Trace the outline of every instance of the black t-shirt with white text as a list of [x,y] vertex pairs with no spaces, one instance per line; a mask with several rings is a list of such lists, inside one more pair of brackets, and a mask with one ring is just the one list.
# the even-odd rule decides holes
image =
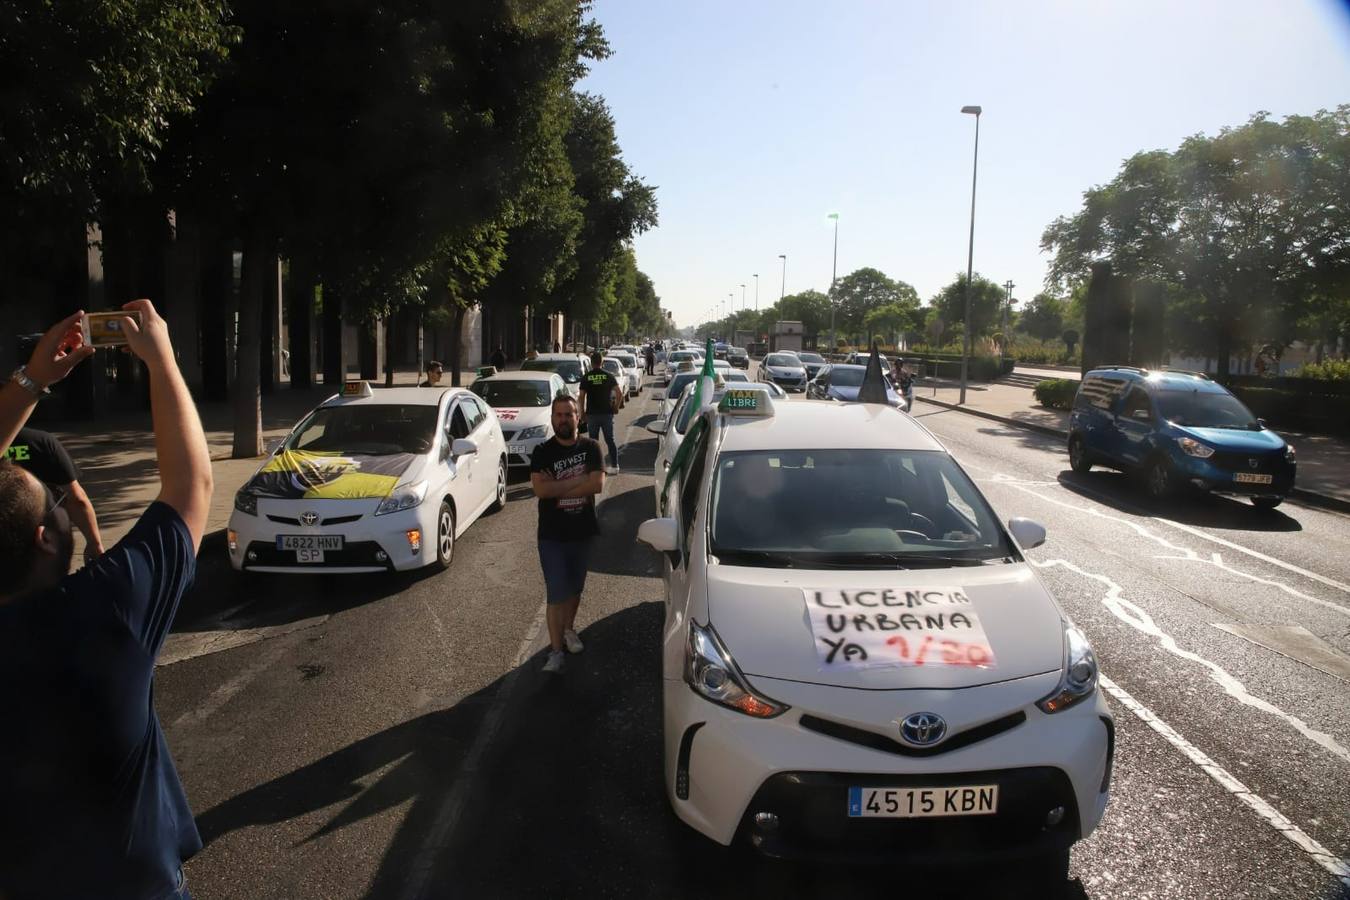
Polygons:
[[81,473],[59,440],[52,434],[35,428],[23,427],[5,452],[8,459],[27,470],[40,481],[52,488],[64,487],[79,479]]
[[581,388],[586,394],[586,412],[598,414],[612,414],[616,412],[614,408],[614,393],[618,387],[617,379],[610,373],[602,369],[589,371],[582,379]]
[[[578,498],[557,499],[540,497],[539,502],[539,520],[537,537],[544,540],[578,541],[587,539],[598,533],[594,494]],[[586,437],[579,437],[573,445],[565,446],[554,437],[536,446],[531,456],[531,472],[542,472],[559,481],[586,477],[589,473],[602,471],[602,456],[600,445]]]

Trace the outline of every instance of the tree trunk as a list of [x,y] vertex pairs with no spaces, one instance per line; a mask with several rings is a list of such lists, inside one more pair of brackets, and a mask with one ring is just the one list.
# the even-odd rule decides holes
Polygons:
[[232,459],[255,458],[262,454],[260,374],[262,322],[265,303],[266,279],[272,257],[268,241],[259,232],[251,232],[245,237],[242,276],[235,378],[233,389],[234,427]]
[[330,283],[324,283],[323,288],[323,330],[324,334],[323,347],[323,370],[325,387],[330,389],[343,384],[346,378],[346,362],[342,310],[343,300],[340,292]]
[[313,334],[314,330],[314,276],[306,260],[297,257],[291,259],[289,280],[286,286],[288,310],[288,338],[290,357],[289,373],[291,388],[308,389],[314,386]]
[[392,334],[396,331],[392,324],[396,313],[389,313],[382,322],[384,334],[385,366],[385,387],[389,388],[393,387],[394,381],[393,348]]
[[1218,380],[1223,381],[1230,375],[1230,359],[1232,348],[1232,325],[1225,315],[1217,324],[1216,335],[1216,375]]
[[457,387],[461,386],[462,329],[466,310],[464,306],[460,303],[452,301],[454,310],[451,326],[451,338],[449,350],[449,365],[451,376],[451,385]]

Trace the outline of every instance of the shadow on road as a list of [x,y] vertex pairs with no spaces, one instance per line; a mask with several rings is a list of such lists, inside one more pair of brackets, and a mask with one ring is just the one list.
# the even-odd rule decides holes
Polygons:
[[1142,509],[1149,515],[1199,527],[1260,532],[1295,532],[1303,530],[1301,523],[1280,510],[1260,510],[1245,500],[1193,491],[1182,493],[1164,502],[1151,502],[1144,494],[1139,480],[1125,473],[1095,469],[1091,472],[1079,474],[1067,469],[1058,475],[1058,482],[1068,490],[1093,501],[1103,503],[1127,514],[1139,514]]

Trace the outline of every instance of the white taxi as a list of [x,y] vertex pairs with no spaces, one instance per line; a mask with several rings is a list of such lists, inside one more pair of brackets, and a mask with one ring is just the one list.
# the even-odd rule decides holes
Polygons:
[[367,382],[354,382],[307,414],[237,493],[226,535],[232,568],[250,572],[298,573],[303,572],[349,573],[406,570],[432,565],[445,569],[452,561],[455,541],[485,510],[504,507],[506,495],[507,450],[497,418],[481,399],[465,389],[415,388],[372,389]]
[[508,466],[528,466],[534,447],[552,437],[551,412],[553,398],[567,390],[562,379],[556,372],[538,371],[505,371],[478,378],[469,388],[490,406],[498,419],[507,448]]
[[1070,846],[1098,826],[1107,805],[1114,739],[1114,720],[1100,691],[1095,654],[1023,557],[1023,548],[1042,544],[1045,529],[1024,518],[1001,524],[981,493],[939,442],[916,421],[889,405],[774,403],[764,389],[749,386],[727,390],[716,408],[704,411],[684,439],[661,517],[643,522],[637,537],[663,553],[667,605],[663,633],[664,774],[670,803],[681,820],[723,845],[742,838],[768,855],[854,855],[955,864],[1026,858],[1037,863],[1019,869],[1065,880]]

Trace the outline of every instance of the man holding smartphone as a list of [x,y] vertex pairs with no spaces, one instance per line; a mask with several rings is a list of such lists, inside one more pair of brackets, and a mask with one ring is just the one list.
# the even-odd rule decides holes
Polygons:
[[[4,716],[0,760],[0,897],[188,898],[181,863],[202,848],[198,832],[153,707],[154,662],[193,575],[213,487],[207,443],[192,399],[177,367],[166,325],[147,300],[136,300],[124,308],[140,312],[140,325],[128,316],[120,320],[129,349],[147,365],[161,491],[127,536],[90,566],[67,575],[73,548],[70,518],[37,478],[8,461],[0,461],[0,708]],[[94,351],[83,342],[78,313],[55,326],[40,339],[31,359],[0,390],[0,450],[7,449],[48,387]]]

